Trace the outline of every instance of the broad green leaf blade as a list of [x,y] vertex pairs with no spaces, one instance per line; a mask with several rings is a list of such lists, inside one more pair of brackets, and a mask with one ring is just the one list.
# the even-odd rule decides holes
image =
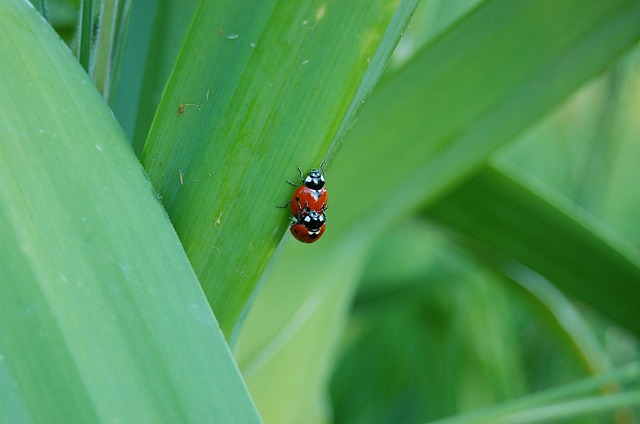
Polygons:
[[598,1],[566,0],[545,0],[533,2],[522,0],[498,0],[486,2],[448,32],[418,53],[403,69],[383,80],[367,105],[331,169],[333,181],[356,181],[372,169],[376,170],[376,196],[364,196],[357,202],[352,202],[353,190],[350,185],[334,186],[331,205],[335,231],[349,238],[372,233],[440,195],[472,173],[496,151],[507,144],[519,133],[557,105],[582,84],[602,71],[640,39],[640,3],[633,0]]
[[67,48],[28,4],[20,0],[0,1],[0,56],[6,58],[0,69],[0,237],[0,422],[206,422],[260,422],[221,333],[178,240],[143,171],[112,114]]
[[[480,243],[495,254],[515,259],[553,281],[559,288],[583,301],[621,325],[640,335],[640,321],[637,314],[637,304],[640,297],[640,260],[637,252],[628,247],[618,246],[618,242],[601,231],[592,221],[584,218],[575,207],[571,208],[541,189],[527,188],[517,177],[494,168],[487,168],[477,174],[463,185],[426,210],[427,216]],[[507,273],[509,266],[507,262],[504,269]]]
[[[162,100],[142,156],[143,163],[166,208],[225,333],[229,334],[289,224],[288,211],[276,208],[290,200],[291,188],[284,181],[297,179],[296,164],[305,169],[317,167],[339,129],[349,128],[343,122],[356,94],[362,98],[367,91],[358,92],[363,77],[393,16],[397,2],[389,0],[365,1],[269,1],[255,2],[246,0],[231,3],[203,2],[196,16]],[[376,79],[386,60],[373,60],[372,80]]]

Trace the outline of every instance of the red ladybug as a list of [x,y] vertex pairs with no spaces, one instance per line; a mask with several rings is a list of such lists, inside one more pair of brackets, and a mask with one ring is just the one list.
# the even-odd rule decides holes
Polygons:
[[291,210],[294,216],[298,216],[301,211],[309,210],[324,211],[327,206],[327,191],[325,185],[325,179],[323,174],[326,174],[323,161],[320,166],[320,172],[316,169],[312,169],[304,179],[302,171],[299,166],[300,179],[303,185],[299,186],[289,181],[286,181],[290,184],[298,187],[294,192],[290,202],[291,206]]
[[326,227],[326,217],[324,212],[319,212],[315,210],[311,210],[295,219],[297,220],[292,220],[292,224],[290,230],[293,236],[298,240],[305,243],[312,243],[318,240],[324,232]]
[[[294,216],[290,230],[293,236],[301,242],[310,243],[314,242],[320,238],[324,232],[326,227],[326,217],[324,212],[327,206],[327,191],[325,187],[325,179],[323,174],[326,174],[323,161],[320,166],[320,172],[316,169],[311,170],[305,179],[299,166],[300,179],[303,185],[298,185],[288,181],[291,184],[298,187],[294,192],[290,201],[291,212]],[[286,207],[286,205],[280,207]]]

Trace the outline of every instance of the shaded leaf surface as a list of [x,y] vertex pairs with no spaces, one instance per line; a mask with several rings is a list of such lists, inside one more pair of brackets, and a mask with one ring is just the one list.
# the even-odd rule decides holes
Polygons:
[[[455,190],[427,209],[426,214],[442,224],[453,229],[490,248],[491,252],[515,259],[550,279],[560,288],[580,299],[635,333],[640,335],[640,322],[637,318],[636,308],[640,294],[640,267],[637,253],[629,247],[619,247],[617,242],[597,228],[591,220],[582,217],[577,208],[568,208],[560,202],[546,198],[540,190],[533,190],[520,183],[518,179],[495,168],[487,168],[477,174],[461,187]],[[504,265],[506,271],[509,267],[507,261]]]

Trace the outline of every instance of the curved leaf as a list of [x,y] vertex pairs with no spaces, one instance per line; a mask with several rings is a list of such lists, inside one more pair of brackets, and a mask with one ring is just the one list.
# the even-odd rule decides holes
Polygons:
[[221,333],[178,240],[141,167],[112,114],[74,58],[41,17],[22,0],[0,1],[0,56],[7,58],[0,67],[0,205],[0,412],[1,422],[102,422],[119,421],[260,422]]
[[[566,203],[544,192],[541,188],[533,189],[526,186],[515,176],[495,168],[487,168],[477,174],[458,189],[454,190],[426,211],[427,216],[467,236],[501,256],[515,259],[550,279],[560,288],[580,299],[635,333],[640,335],[640,322],[637,318],[637,303],[640,298],[640,262],[637,252],[611,237],[575,208],[570,208]],[[508,272],[508,262],[502,270]]]

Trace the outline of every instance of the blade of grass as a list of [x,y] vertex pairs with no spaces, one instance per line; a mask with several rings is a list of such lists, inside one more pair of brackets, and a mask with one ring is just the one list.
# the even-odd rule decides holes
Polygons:
[[[603,397],[589,397],[585,399],[586,395],[599,391],[607,392],[607,387],[614,385],[631,384],[636,383],[640,374],[640,368],[638,363],[631,364],[598,376],[578,381],[481,410],[433,422],[433,424],[491,423],[500,422],[528,422],[530,421],[518,421],[526,418],[533,419],[542,419],[543,417],[540,413],[547,414],[551,412],[552,416],[543,416],[547,421],[554,418],[564,418],[570,416],[579,416],[595,412],[608,412],[614,409],[639,404],[638,391],[613,394]],[[572,401],[580,403],[571,405]],[[567,405],[571,406],[567,411]]]
[[[142,161],[158,191],[225,333],[229,334],[288,226],[288,214],[275,206],[287,202],[292,190],[283,181],[296,179],[298,164],[306,169],[317,166],[341,125],[346,130],[343,120],[356,94],[362,97],[367,93],[357,91],[368,68],[374,81],[386,61],[384,56],[370,64],[398,3],[390,0],[343,2],[302,1],[293,5],[288,1],[271,0],[257,3],[246,0],[220,6],[214,2],[203,2],[196,16],[160,105],[142,156]],[[401,3],[410,10],[413,2]]]
[[93,8],[93,4],[92,0],[82,0],[80,23],[79,38],[80,38],[79,45],[78,60],[87,73],[89,72],[91,48]]
[[106,104],[64,44],[41,17],[22,0],[0,1],[0,57],[10,58],[0,68],[0,129],[0,314],[0,422],[161,422],[260,422],[216,321],[181,246],[142,169]]
[[123,5],[121,1],[115,0],[109,1],[102,1],[100,5],[99,23],[94,50],[93,80],[98,90],[103,96],[107,97],[109,93],[109,88],[111,83],[113,67],[113,61],[118,48],[118,42],[117,37],[119,24],[122,19],[122,13]]
[[425,211],[428,217],[480,243],[494,253],[515,259],[553,281],[559,288],[585,302],[619,324],[640,335],[640,322],[637,316],[637,303],[640,298],[640,261],[637,252],[601,229],[596,223],[567,202],[538,187],[528,186],[512,172],[493,168],[487,168],[478,173],[463,185],[446,196]]
[[497,424],[543,423],[547,423],[553,421],[565,420],[571,418],[592,418],[608,414],[612,414],[621,408],[640,406],[640,391],[631,391],[633,392],[615,394],[603,396],[595,396],[544,406],[515,413],[505,416],[490,422]]
[[[588,375],[595,375],[600,374],[608,370],[611,362],[604,347],[598,337],[597,331],[578,306],[554,285],[542,276],[519,264],[511,263],[507,272],[502,272],[513,284],[509,289],[515,289],[512,296],[525,301],[526,305],[532,309],[532,315],[546,323],[545,327],[551,333],[555,333],[564,342],[568,344],[575,353],[575,358],[581,362]],[[469,243],[463,243],[467,248]]]

